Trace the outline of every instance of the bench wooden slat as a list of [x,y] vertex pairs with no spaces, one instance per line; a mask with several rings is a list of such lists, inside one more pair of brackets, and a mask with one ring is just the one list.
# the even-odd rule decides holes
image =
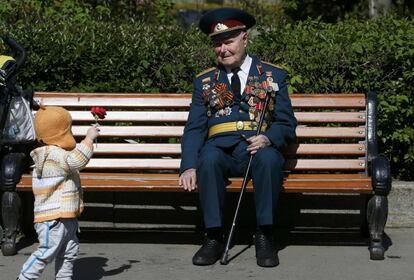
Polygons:
[[177,155],[181,153],[181,144],[170,144],[162,143],[158,144],[144,143],[135,143],[137,144],[131,143],[127,144],[119,143],[99,143],[94,146],[94,154],[98,155],[103,154],[130,154],[135,155],[133,154],[150,155],[163,155],[168,154],[173,155]]
[[[80,175],[83,188],[88,191],[184,191],[178,185],[178,174],[127,174],[104,174],[84,173]],[[283,188],[285,192],[319,192],[321,191],[335,193],[372,193],[371,179],[362,174],[288,174],[284,181]],[[31,176],[25,175],[18,186],[18,190],[23,191],[31,191]],[[241,178],[230,178],[230,184],[227,188],[231,191],[239,191],[241,184]],[[248,186],[248,191],[252,191],[252,183],[250,182]]]
[[[136,154],[147,155],[145,154],[154,155],[177,155],[181,153],[181,144],[171,144],[161,143],[157,144],[145,143],[127,144],[119,143],[100,143],[95,145],[94,154],[98,155],[105,154]],[[365,155],[365,147],[363,143],[357,144],[296,144],[290,145],[284,152],[288,155],[292,155],[294,154],[301,155]]]
[[[191,94],[185,94],[121,94],[87,93],[66,93],[64,95],[57,93],[53,93],[35,92],[35,99],[45,105],[62,106],[79,107],[106,106],[111,108],[116,107],[154,108],[176,107],[177,108],[188,108],[191,101]],[[365,94],[293,94],[291,97],[293,108],[365,108]]]
[[[128,170],[138,169],[173,170],[178,169],[180,164],[180,159],[167,158],[163,159],[143,158],[145,159],[127,158],[92,158],[85,168],[88,169],[102,169],[115,170],[119,169]],[[364,170],[365,166],[365,161],[362,159],[288,159],[286,161],[285,168],[292,170]]]
[[[106,119],[99,121],[102,122],[186,122],[188,116],[188,112],[178,111],[140,111],[142,112],[134,111],[107,111]],[[299,123],[365,123],[365,112],[296,112],[295,115]],[[70,111],[73,121],[94,121],[93,117],[89,111]]]
[[[110,126],[100,125],[100,136],[105,137],[179,137],[183,134],[184,126]],[[365,127],[314,127],[298,126],[296,130],[297,136],[299,138],[365,138]],[[75,126],[72,127],[72,131],[75,136],[85,136],[89,126]]]
[[365,108],[366,105],[365,96],[364,94],[338,94],[340,95],[332,94],[294,94],[290,96],[293,108],[315,108],[319,109],[324,108],[329,108],[333,109],[338,108]]
[[51,93],[35,92],[35,100],[47,106],[87,107],[100,106],[110,108],[116,107],[143,108],[188,108],[191,101],[189,94],[116,94],[94,93],[68,93],[64,96],[58,93]]
[[[100,122],[163,122],[187,122],[188,112],[180,111],[107,111],[107,114],[104,120],[100,120]],[[93,117],[89,111],[70,111],[73,121],[94,121]]]
[[295,112],[295,117],[299,123],[365,123],[365,112]]
[[365,170],[365,159],[287,159],[284,168],[291,170]]
[[356,138],[365,138],[365,127],[362,126],[358,127],[314,127],[298,126],[296,130],[296,134],[298,138]]
[[365,145],[362,143],[358,143],[356,144],[292,144],[283,152],[287,155],[345,155],[364,155],[366,151],[365,150]]

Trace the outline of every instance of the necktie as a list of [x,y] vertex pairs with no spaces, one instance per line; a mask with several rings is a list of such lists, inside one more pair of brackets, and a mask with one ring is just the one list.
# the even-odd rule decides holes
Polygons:
[[232,75],[231,81],[231,85],[232,89],[235,99],[240,100],[241,98],[241,91],[240,93],[241,88],[240,77],[239,79],[238,73],[241,69],[239,67],[235,67],[237,68],[232,69],[233,77]]

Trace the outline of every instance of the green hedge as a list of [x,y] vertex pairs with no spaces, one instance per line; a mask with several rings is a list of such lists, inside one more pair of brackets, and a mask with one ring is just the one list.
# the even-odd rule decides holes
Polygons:
[[[214,57],[210,48],[209,39],[194,28],[184,34],[177,23],[162,25],[146,21],[132,20],[115,23],[111,21],[95,20],[87,14],[77,17],[34,18],[34,22],[30,20],[22,20],[15,23],[0,19],[0,34],[8,34],[18,40],[28,50],[28,61],[19,78],[19,82],[38,91],[134,92],[190,92],[194,74],[214,64]],[[263,59],[286,67],[290,73],[290,90],[297,92],[366,92],[371,89],[376,90],[380,101],[379,120],[380,150],[392,160],[393,176],[404,179],[414,179],[414,102],[413,98],[414,86],[414,20],[383,18],[375,21],[360,22],[355,20],[347,20],[333,25],[310,20],[289,24],[258,26],[257,34],[250,44],[250,52],[260,55]]]
[[391,159],[394,175],[406,179],[414,179],[414,42],[414,20],[409,20],[389,18],[383,18],[373,21],[361,22],[354,20],[349,20],[333,24],[328,24],[310,20],[291,24],[261,27],[260,32],[251,50],[270,62],[283,65],[289,70],[291,91],[300,92],[366,92],[373,89],[378,93],[379,107],[378,111],[380,148]]
[[114,92],[168,92],[191,91],[191,75],[202,67],[206,67],[209,61],[203,61],[209,47],[201,43],[205,40],[198,33],[186,34],[186,40],[182,40],[184,35],[177,26],[164,26],[160,27],[148,25],[142,22],[118,25],[112,23],[91,21],[87,25],[68,22],[47,23],[25,26],[25,29],[13,30],[11,35],[20,41],[27,50],[29,58],[26,65],[26,69],[20,74],[20,80],[24,83],[29,81],[36,90],[59,90],[101,92],[109,91]]

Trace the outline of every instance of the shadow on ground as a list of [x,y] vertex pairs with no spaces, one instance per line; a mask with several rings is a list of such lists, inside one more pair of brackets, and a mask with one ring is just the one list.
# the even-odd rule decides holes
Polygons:
[[[309,246],[360,246],[368,248],[369,244],[369,238],[358,229],[284,229],[278,228],[275,232],[276,251],[281,251],[290,246],[304,245]],[[130,230],[108,230],[104,231],[100,230],[83,230],[80,236],[80,243],[129,243],[152,244],[180,244],[197,245],[202,243],[203,235],[202,231],[184,232],[177,232]],[[74,274],[76,279],[85,279],[96,280],[108,276],[119,274],[141,261],[138,260],[131,260],[115,269],[105,270],[108,259],[99,256],[93,257],[83,257],[80,255],[76,263]],[[244,246],[231,249],[230,257],[229,261],[236,259],[252,246],[254,243],[253,229],[237,229],[234,238],[235,244]],[[18,250],[30,246],[37,240],[33,238],[22,238],[18,244]],[[393,243],[389,236],[385,233],[384,238],[384,245],[386,252]]]
[[112,276],[120,274],[126,270],[131,268],[135,264],[141,262],[137,260],[128,260],[128,263],[122,265],[117,268],[108,270],[106,269],[107,265],[108,259],[103,257],[84,257],[80,256],[77,260],[74,267],[74,274],[73,279],[80,279],[97,280],[101,279],[105,276]]

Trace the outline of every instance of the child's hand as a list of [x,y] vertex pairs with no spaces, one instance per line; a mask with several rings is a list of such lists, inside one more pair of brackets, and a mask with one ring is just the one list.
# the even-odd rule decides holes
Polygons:
[[87,133],[85,139],[87,139],[91,141],[93,143],[95,139],[99,136],[99,125],[97,124],[93,124],[87,131]]

